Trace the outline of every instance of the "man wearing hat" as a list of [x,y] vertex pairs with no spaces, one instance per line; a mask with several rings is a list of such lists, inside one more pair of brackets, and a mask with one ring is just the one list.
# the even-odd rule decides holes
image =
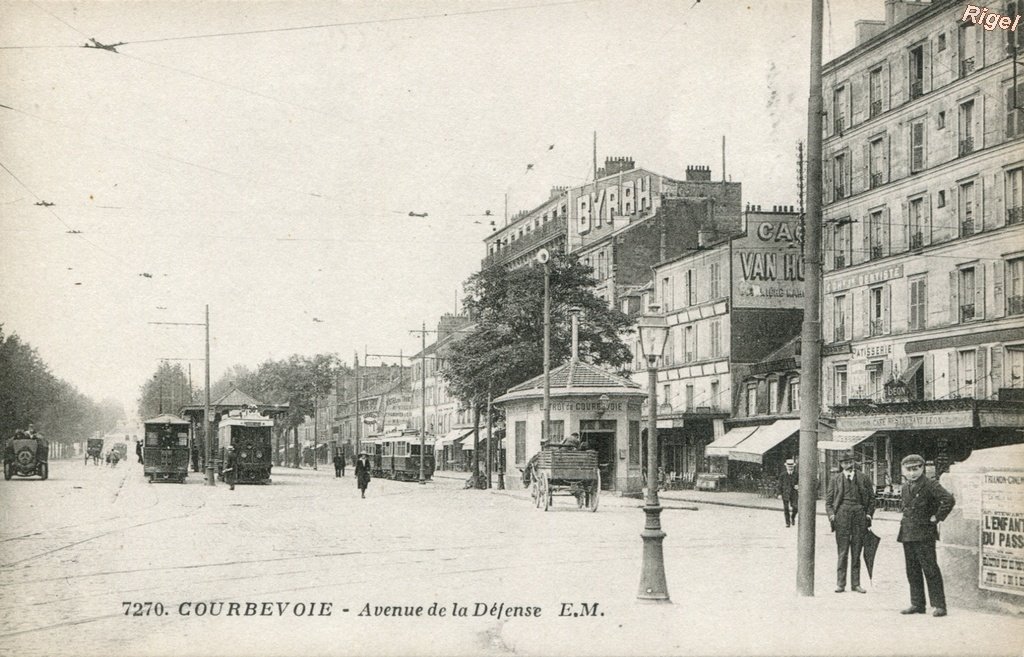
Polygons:
[[367,452],[361,451],[355,465],[355,472],[357,480],[357,485],[361,494],[361,498],[365,498],[365,493],[371,478],[370,465]]
[[797,506],[798,498],[798,474],[795,468],[795,460],[791,458],[785,461],[785,471],[779,476],[778,493],[782,500],[786,526],[787,528],[796,523]]
[[826,510],[836,536],[838,555],[836,592],[841,594],[845,589],[847,572],[849,564],[851,590],[860,593],[867,593],[860,585],[860,570],[864,536],[870,524],[875,508],[875,496],[872,483],[868,477],[855,469],[855,457],[852,451],[847,450],[840,455],[839,460],[842,470],[834,476],[826,494]]
[[926,612],[926,604],[924,582],[927,582],[928,596],[934,608],[933,617],[947,616],[942,575],[937,563],[935,545],[938,538],[937,524],[947,517],[955,504],[955,498],[937,482],[923,475],[925,461],[920,455],[912,454],[901,461],[902,472],[906,480],[901,491],[901,502],[902,518],[897,540],[903,544],[906,572],[910,590],[911,606],[901,611],[902,614],[922,614]]

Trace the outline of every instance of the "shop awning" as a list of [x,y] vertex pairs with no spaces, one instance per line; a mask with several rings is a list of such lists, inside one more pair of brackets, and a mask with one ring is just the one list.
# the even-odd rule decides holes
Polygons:
[[916,358],[911,360],[910,364],[900,377],[901,381],[908,384],[912,382],[918,371],[923,365],[923,358]]
[[817,445],[819,450],[844,450],[851,449],[857,445],[873,436],[877,432],[871,431],[844,431],[834,430],[832,434],[831,440],[823,441],[818,441]]
[[768,425],[761,426],[748,438],[729,451],[729,459],[761,464],[764,454],[800,430],[800,420],[793,420],[780,420]]
[[441,440],[436,442],[435,444],[441,446],[450,444],[472,433],[472,429],[467,430],[465,429],[456,429],[448,432]]
[[712,457],[728,457],[730,449],[738,445],[756,431],[758,427],[753,426],[751,427],[736,427],[712,442],[705,447],[705,455]]

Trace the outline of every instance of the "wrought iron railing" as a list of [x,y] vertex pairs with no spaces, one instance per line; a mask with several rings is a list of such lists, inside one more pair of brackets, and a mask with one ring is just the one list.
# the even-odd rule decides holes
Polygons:
[[842,342],[846,340],[846,330],[844,324],[840,324],[834,328],[834,342]]
[[923,233],[919,231],[911,234],[910,237],[910,249],[915,250],[923,248]]
[[846,259],[844,253],[836,253],[834,256],[834,268],[838,269],[842,268],[846,266]]
[[960,318],[962,322],[973,320],[975,317],[975,308],[974,304],[961,304],[960,309]]
[[880,318],[879,319],[871,320],[869,323],[869,330],[871,336],[878,336],[884,334],[884,320]]
[[834,134],[837,136],[842,136],[844,131],[845,125],[845,117],[841,116],[835,118],[834,123]]
[[873,100],[870,105],[870,117],[874,117],[882,113],[882,100]]
[[967,219],[961,222],[961,237],[970,235],[974,234],[975,230],[974,221],[973,223],[973,219]]
[[882,173],[872,173],[870,176],[870,188],[875,188],[883,184],[884,180],[884,177]]
[[1016,295],[1007,297],[1007,314],[1012,315],[1017,315],[1024,314],[1024,295]]
[[913,80],[910,85],[910,95],[911,99],[919,97],[923,94],[923,80]]
[[968,75],[975,70],[975,59],[972,57],[961,60],[960,65],[960,73],[961,77]]
[[974,151],[974,143],[973,136],[969,136],[959,141],[959,155],[962,156],[968,155]]
[[1010,225],[1020,223],[1024,223],[1024,206],[1019,206],[1017,207],[1013,207],[1007,208],[1007,216],[1006,223]]
[[873,260],[882,258],[884,255],[884,251],[882,245],[871,245],[870,250],[870,259]]

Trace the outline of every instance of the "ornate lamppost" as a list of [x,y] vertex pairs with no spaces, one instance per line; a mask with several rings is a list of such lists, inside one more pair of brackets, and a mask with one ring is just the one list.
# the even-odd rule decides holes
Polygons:
[[657,303],[650,303],[647,314],[641,317],[638,324],[641,352],[647,363],[648,377],[648,438],[647,461],[647,490],[643,510],[645,514],[645,525],[641,535],[643,542],[643,558],[638,600],[653,602],[670,602],[665,573],[662,543],[666,535],[661,529],[660,520],[661,508],[657,494],[658,484],[657,461],[657,380],[658,362],[662,355],[668,335],[667,318],[659,313],[660,307]]

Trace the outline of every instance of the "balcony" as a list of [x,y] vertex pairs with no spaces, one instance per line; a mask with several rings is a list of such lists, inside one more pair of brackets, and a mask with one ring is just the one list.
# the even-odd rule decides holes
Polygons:
[[884,183],[884,177],[882,173],[871,173],[870,175],[869,188],[873,189],[880,186]]
[[971,153],[974,151],[974,143],[973,136],[969,136],[959,141],[959,147],[958,154],[962,157]]
[[973,320],[975,317],[975,308],[974,304],[962,304],[960,307],[960,321],[965,322]]
[[1009,225],[1024,223],[1024,206],[1007,208],[1007,214],[1006,223]]
[[963,77],[968,75],[975,70],[975,59],[972,57],[966,58],[960,61],[960,76]]
[[919,231],[910,234],[910,250],[918,250],[923,248],[923,233]]
[[565,237],[567,230],[567,221],[565,217],[560,217],[547,222],[535,230],[526,234],[522,238],[512,242],[498,251],[489,255],[482,260],[482,269],[487,269],[494,266],[503,265],[527,253],[531,250],[539,247],[560,237]]
[[884,248],[880,245],[871,245],[870,250],[870,259],[873,260],[881,259],[884,255]]
[[923,93],[923,80],[912,80],[910,84],[910,98],[913,99],[920,97]]
[[873,100],[870,104],[869,116],[872,118],[882,113],[882,100]]
[[883,335],[885,331],[884,322],[885,321],[881,318],[878,319],[870,320],[869,325],[869,332],[871,337]]
[[846,259],[844,253],[836,253],[834,256],[834,269],[840,269],[846,266]]
[[1024,314],[1024,295],[1016,295],[1007,297],[1007,315],[1019,315]]
[[973,235],[975,231],[975,227],[974,225],[973,218],[962,220],[960,228],[961,228],[960,236],[963,237]]
[[846,340],[846,330],[844,324],[840,324],[834,328],[834,342],[842,342]]
[[845,124],[845,117],[840,116],[834,119],[834,134],[837,136],[842,136],[844,132]]

